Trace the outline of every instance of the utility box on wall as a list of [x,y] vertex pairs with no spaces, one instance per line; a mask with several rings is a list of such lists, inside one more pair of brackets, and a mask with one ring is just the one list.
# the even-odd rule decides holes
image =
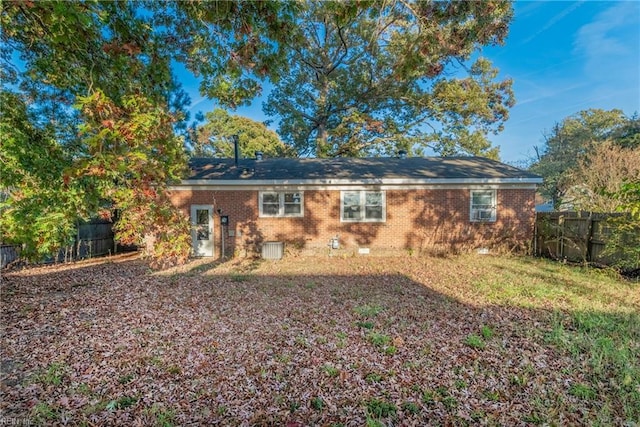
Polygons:
[[264,242],[262,245],[262,258],[269,260],[278,260],[283,257],[284,249],[284,242]]

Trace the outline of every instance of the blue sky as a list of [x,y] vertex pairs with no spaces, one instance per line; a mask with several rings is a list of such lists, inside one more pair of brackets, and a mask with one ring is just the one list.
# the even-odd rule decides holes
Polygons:
[[[491,60],[501,71],[500,78],[512,78],[517,104],[511,110],[510,117],[503,132],[490,138],[495,145],[499,145],[502,161],[518,164],[534,156],[534,145],[543,146],[543,135],[564,118],[581,110],[592,108],[608,109],[619,108],[629,115],[640,111],[640,1],[521,1],[514,4],[515,15],[506,44],[500,47],[485,48],[481,54]],[[182,82],[192,99],[191,112],[210,111],[215,105],[213,101],[204,99],[198,94],[197,81],[185,77],[185,73],[178,73],[186,78]],[[269,120],[262,112],[263,99],[258,98],[248,107],[239,108],[235,113],[260,121]]]

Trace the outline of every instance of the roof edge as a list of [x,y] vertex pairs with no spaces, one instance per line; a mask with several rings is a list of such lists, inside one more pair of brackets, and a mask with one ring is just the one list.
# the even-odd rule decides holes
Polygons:
[[540,178],[525,177],[527,178],[440,178],[418,179],[392,178],[382,179],[302,179],[254,180],[250,179],[244,180],[225,180],[211,179],[183,180],[173,186],[205,186],[210,185],[235,187],[236,186],[262,186],[285,185],[315,186],[320,185],[325,186],[329,185],[338,186],[361,185],[430,185],[439,184],[448,185],[471,184],[541,184],[544,180]]

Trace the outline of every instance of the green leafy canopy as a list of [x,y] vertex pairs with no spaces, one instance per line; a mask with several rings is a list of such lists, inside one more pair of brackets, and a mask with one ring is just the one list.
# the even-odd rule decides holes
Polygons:
[[441,154],[480,154],[497,158],[497,150],[491,147],[487,135],[500,131],[514,102],[510,80],[496,81],[498,72],[485,58],[479,58],[470,64],[472,56],[482,46],[503,43],[513,11],[508,1],[466,2],[371,1],[367,2],[306,1],[286,50],[290,71],[275,86],[265,106],[265,112],[280,119],[279,133],[285,142],[295,147],[300,155],[333,156],[353,156],[394,154],[400,147],[420,153],[429,148]]
[[277,64],[278,50],[272,42],[286,30],[287,15],[294,7],[280,2],[173,2],[169,3],[130,1],[30,1],[1,3],[2,116],[1,121],[3,142],[0,152],[2,179],[2,241],[24,245],[23,254],[35,258],[54,253],[71,242],[77,221],[96,216],[112,219],[118,211],[117,238],[124,243],[156,243],[149,249],[158,257],[181,260],[189,253],[189,225],[186,217],[169,203],[165,184],[181,177],[186,163],[183,137],[178,134],[188,116],[183,109],[189,99],[174,79],[171,61],[180,61],[203,78],[203,91],[232,105],[256,94],[261,79],[274,73],[266,64]]

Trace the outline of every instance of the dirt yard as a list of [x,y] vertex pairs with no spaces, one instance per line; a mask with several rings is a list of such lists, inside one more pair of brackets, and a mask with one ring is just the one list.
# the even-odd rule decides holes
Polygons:
[[607,272],[565,266],[548,261],[528,258],[471,255],[439,258],[408,256],[390,257],[292,257],[276,262],[250,261],[219,263],[201,260],[165,272],[152,272],[145,263],[130,256],[3,272],[1,289],[2,315],[0,422],[54,425],[253,425],[320,426],[598,424],[606,425],[638,422],[640,415],[640,295],[638,284],[624,281]]

